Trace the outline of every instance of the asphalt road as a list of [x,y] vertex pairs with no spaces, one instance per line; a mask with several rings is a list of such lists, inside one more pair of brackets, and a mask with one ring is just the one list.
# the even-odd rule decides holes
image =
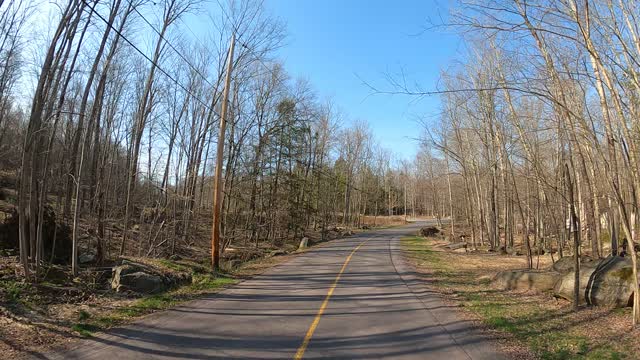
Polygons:
[[471,323],[460,319],[456,308],[444,304],[411,270],[401,258],[399,240],[404,234],[413,233],[423,224],[417,223],[399,228],[374,231],[326,243],[268,271],[264,274],[204,299],[190,302],[170,310],[149,316],[127,327],[119,328],[78,343],[71,351],[42,356],[49,359],[241,359],[317,359],[321,358],[344,359],[501,359],[492,344]]

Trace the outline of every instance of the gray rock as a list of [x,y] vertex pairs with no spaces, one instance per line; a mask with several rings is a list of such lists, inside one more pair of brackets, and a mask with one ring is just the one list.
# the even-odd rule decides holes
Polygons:
[[589,291],[586,294],[587,303],[594,305],[614,307],[621,307],[632,306],[633,286],[633,267],[630,259],[615,256],[605,259],[600,267],[596,269],[588,287]]
[[274,250],[269,253],[269,257],[273,257],[278,256],[285,255],[288,253],[285,250],[281,249],[276,249],[278,250]]
[[300,242],[298,250],[302,250],[307,248],[308,247],[308,243],[309,239],[307,237],[303,237]]
[[451,243],[453,244],[448,244],[444,246],[443,247],[450,250],[454,250],[463,249],[462,253],[467,251],[467,244],[465,243]]
[[[580,303],[594,305],[612,307],[625,307],[631,305],[633,292],[633,268],[630,259],[615,256],[606,258],[600,261],[593,261],[581,266],[580,277]],[[555,288],[555,295],[571,301],[573,298],[575,279],[574,271],[565,274]]]
[[131,291],[141,293],[154,293],[164,290],[164,285],[162,277],[160,275],[151,273],[143,266],[136,264],[126,263],[122,265],[115,267],[112,272],[111,288],[118,292],[127,291]]
[[116,291],[129,290],[139,293],[151,294],[161,292],[167,288],[164,283],[162,277],[156,275],[143,272],[137,272],[125,275],[120,277],[116,287]]
[[122,265],[112,268],[111,288],[117,292],[130,291],[138,293],[149,294],[161,292],[175,286],[191,283],[192,279],[191,274],[181,272],[164,274],[146,265],[130,262],[125,260]]
[[[566,256],[561,258],[552,265],[552,270],[564,274],[574,271],[574,261],[575,261],[573,256]],[[583,256],[581,259],[581,269],[586,267],[590,268],[594,268],[600,263],[596,259],[595,261],[589,257]]]
[[83,254],[78,257],[78,260],[80,264],[84,264],[91,263],[95,262],[96,258],[96,254],[86,253],[87,254]]
[[562,278],[562,274],[555,272],[543,272],[531,270],[512,270],[499,272],[494,279],[494,284],[504,290],[527,290],[546,291],[553,290],[557,282]]

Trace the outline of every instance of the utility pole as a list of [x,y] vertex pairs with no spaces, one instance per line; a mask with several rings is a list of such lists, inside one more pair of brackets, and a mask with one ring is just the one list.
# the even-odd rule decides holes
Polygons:
[[405,174],[404,183],[404,218],[405,224],[407,221],[407,177]]
[[221,225],[220,218],[221,207],[223,199],[222,190],[223,186],[221,178],[222,174],[222,168],[225,136],[226,118],[228,103],[229,92],[233,62],[233,57],[235,42],[235,34],[232,34],[227,61],[227,69],[225,77],[225,85],[223,93],[223,98],[221,110],[219,137],[217,145],[217,156],[215,169],[214,184],[213,215],[213,225],[211,251],[212,264],[212,268],[215,272],[219,269],[220,261],[220,229]]
[[391,197],[391,188],[390,181],[389,179],[388,192],[388,215],[390,218],[393,214],[392,215]]

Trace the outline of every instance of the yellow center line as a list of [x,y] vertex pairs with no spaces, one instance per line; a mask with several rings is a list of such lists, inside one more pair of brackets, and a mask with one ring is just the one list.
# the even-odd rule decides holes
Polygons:
[[341,277],[352,257],[356,251],[366,243],[370,239],[367,239],[359,244],[349,255],[346,259],[343,265],[329,290],[314,319],[306,334],[302,343],[298,349],[294,358],[296,360],[301,360],[316,329],[324,312],[333,293],[336,288]]

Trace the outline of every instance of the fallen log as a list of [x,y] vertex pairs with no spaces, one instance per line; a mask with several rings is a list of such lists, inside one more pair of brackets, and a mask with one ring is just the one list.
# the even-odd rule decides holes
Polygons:
[[466,250],[467,248],[467,244],[462,242],[463,243],[452,243],[444,246],[444,248],[451,250],[464,249]]

